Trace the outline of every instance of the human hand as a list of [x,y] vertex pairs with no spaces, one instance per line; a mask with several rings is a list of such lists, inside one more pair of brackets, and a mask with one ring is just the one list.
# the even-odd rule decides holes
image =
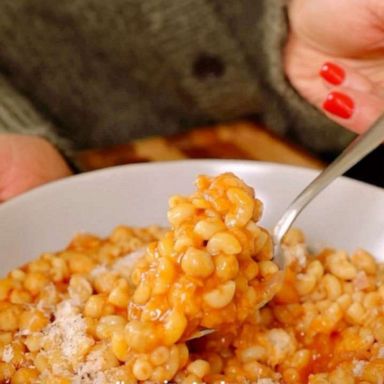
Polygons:
[[328,117],[345,127],[359,133],[367,129],[384,111],[384,2],[380,0],[290,0],[288,9],[290,24],[290,31],[285,50],[285,71],[290,81],[299,93],[311,103],[326,113]]
[[0,134],[0,202],[4,201],[35,187],[42,184],[70,175],[71,171],[62,157],[56,149],[49,142],[44,139],[39,137],[10,134]]

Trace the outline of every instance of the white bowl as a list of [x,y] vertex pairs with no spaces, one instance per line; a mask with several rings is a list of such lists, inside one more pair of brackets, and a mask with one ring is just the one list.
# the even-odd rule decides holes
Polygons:
[[[261,223],[267,227],[272,227],[291,201],[316,175],[316,171],[296,167],[257,162],[242,161],[198,160],[122,166],[79,175],[46,185],[0,205],[0,275],[4,275],[11,269],[37,257],[42,252],[63,249],[77,232],[89,232],[105,236],[118,224],[141,226],[152,224],[166,224],[167,199],[174,194],[186,194],[193,191],[193,182],[198,174],[216,175],[223,172],[233,172],[255,188],[256,194],[264,203],[264,215]],[[317,247],[328,245],[352,251],[358,247],[362,247],[373,253],[377,258],[384,260],[384,190],[346,178],[340,178],[307,207],[295,225],[303,229],[310,244]]]

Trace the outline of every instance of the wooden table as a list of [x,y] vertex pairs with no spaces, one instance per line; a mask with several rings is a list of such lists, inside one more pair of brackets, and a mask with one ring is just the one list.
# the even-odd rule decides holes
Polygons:
[[176,160],[192,158],[246,159],[290,164],[319,169],[323,168],[325,164],[302,149],[279,138],[260,126],[254,123],[242,121],[230,124],[195,129],[183,134],[167,137],[155,137],[138,140],[129,143],[107,148],[86,150],[79,153],[77,160],[80,166],[86,170],[93,170],[118,165],[142,162]]

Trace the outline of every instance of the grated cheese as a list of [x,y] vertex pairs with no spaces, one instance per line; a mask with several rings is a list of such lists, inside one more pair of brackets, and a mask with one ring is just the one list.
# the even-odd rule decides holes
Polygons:
[[[60,302],[55,313],[55,318],[54,322],[50,324],[42,331],[43,335],[43,343],[45,346],[45,352],[48,354],[53,351],[59,350],[66,361],[75,362],[86,348],[94,344],[94,340],[86,335],[86,324],[84,319],[76,307],[74,307],[70,300]],[[63,373],[63,369],[60,364],[60,361],[52,367],[56,374],[60,374]]]
[[28,329],[23,329],[25,330],[21,330],[15,333],[15,336],[16,338],[22,336],[28,336],[32,334],[34,332],[32,332]]
[[364,368],[367,363],[366,361],[358,360],[354,360],[353,363],[353,367],[352,372],[355,377],[359,377],[362,375]]
[[272,379],[268,378],[260,378],[262,379],[257,379],[259,380],[255,383],[258,384],[278,384],[278,382]]
[[293,352],[295,347],[293,344],[292,338],[288,332],[283,329],[277,328],[269,330],[266,334],[266,337],[269,343],[272,344],[273,350],[273,355],[276,359],[281,360],[286,356]]
[[14,356],[14,353],[13,348],[11,344],[9,344],[5,346],[3,350],[2,359],[5,363],[7,363],[11,362]]
[[288,265],[295,261],[297,261],[298,265],[302,268],[306,268],[305,267],[307,263],[307,248],[305,244],[300,243],[293,246],[284,246],[283,245],[282,250],[287,261]]
[[137,261],[144,256],[145,250],[146,249],[140,248],[130,253],[123,257],[118,259],[112,266],[112,270],[118,272],[123,268],[127,268],[132,270]]
[[101,264],[97,266],[90,271],[90,276],[95,277],[99,276],[110,271],[110,270],[105,264]]
[[42,312],[48,316],[54,311],[55,305],[55,299],[57,294],[56,289],[53,283],[51,283],[44,287],[42,292],[46,293],[47,294],[46,298],[40,299],[37,303],[35,308]]
[[367,274],[366,275],[365,271],[358,271],[356,275],[356,276],[352,282],[354,287],[357,291],[361,291],[369,287],[369,280]]
[[117,259],[112,265],[108,266],[104,264],[97,266],[90,271],[90,276],[95,278],[106,273],[114,272],[120,274],[121,270],[124,269],[132,270],[137,261],[144,256],[145,249],[141,248],[139,249],[127,254],[123,257]]
[[[80,357],[95,343],[93,339],[87,336],[86,331],[86,323],[83,316],[79,311],[80,300],[77,299],[76,292],[72,292],[69,287],[68,291],[69,297],[58,304],[55,313],[54,311],[55,320],[42,330],[44,349],[44,353],[48,355],[56,351],[60,351],[63,357],[63,361],[55,362],[52,366],[52,373],[59,375],[63,374],[68,375],[73,375],[72,384],[108,384],[107,372],[103,372],[104,360],[103,353],[107,347],[90,352],[86,357],[86,361],[79,363],[82,359]],[[110,267],[106,265],[100,265],[94,268],[89,274],[94,277],[107,273],[114,273],[119,274],[122,269],[132,269],[138,259],[143,256],[145,250],[141,249],[128,254],[124,257],[119,259],[113,264]],[[70,362],[72,367],[72,372],[68,372],[68,362]],[[42,309],[46,304],[41,302],[39,307]]]
[[72,381],[73,384],[106,384],[107,382],[106,377],[104,372],[102,372],[104,360],[103,353],[106,349],[107,348],[97,350],[90,353],[87,357],[87,361],[79,365]]

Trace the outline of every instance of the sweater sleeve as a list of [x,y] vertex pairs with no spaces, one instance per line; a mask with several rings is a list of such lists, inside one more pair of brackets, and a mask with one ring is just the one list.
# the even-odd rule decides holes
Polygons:
[[9,133],[38,136],[43,137],[56,147],[74,170],[78,170],[73,158],[73,152],[72,147],[69,141],[59,135],[56,131],[54,125],[50,122],[40,113],[37,110],[29,100],[19,93],[5,77],[0,74],[0,134],[5,133]]
[[67,154],[71,150],[60,134],[68,138],[76,149],[117,144],[148,135],[171,134],[185,128],[256,115],[260,115],[266,126],[279,134],[288,136],[317,152],[338,151],[352,136],[332,122],[302,98],[285,78],[282,55],[288,29],[286,14],[286,0],[148,0],[125,2],[114,0],[94,4],[94,0],[75,0],[70,8],[66,2],[41,1],[27,2],[25,7],[12,7],[0,1],[0,29],[1,67],[6,68],[12,82],[59,124],[61,131],[38,115],[31,104],[14,93],[9,85],[0,78],[0,107],[7,101],[17,110],[18,117],[6,125],[0,122],[0,129],[42,135]]
[[336,152],[342,150],[354,135],[329,119],[299,95],[285,76],[283,62],[283,51],[289,29],[287,14],[287,0],[240,0],[236,5],[229,5],[230,2],[215,2],[221,14],[232,28],[232,32],[237,36],[247,54],[248,62],[256,73],[259,80],[259,94],[261,102],[261,117],[266,125],[280,135],[287,135],[312,150],[318,152]]

